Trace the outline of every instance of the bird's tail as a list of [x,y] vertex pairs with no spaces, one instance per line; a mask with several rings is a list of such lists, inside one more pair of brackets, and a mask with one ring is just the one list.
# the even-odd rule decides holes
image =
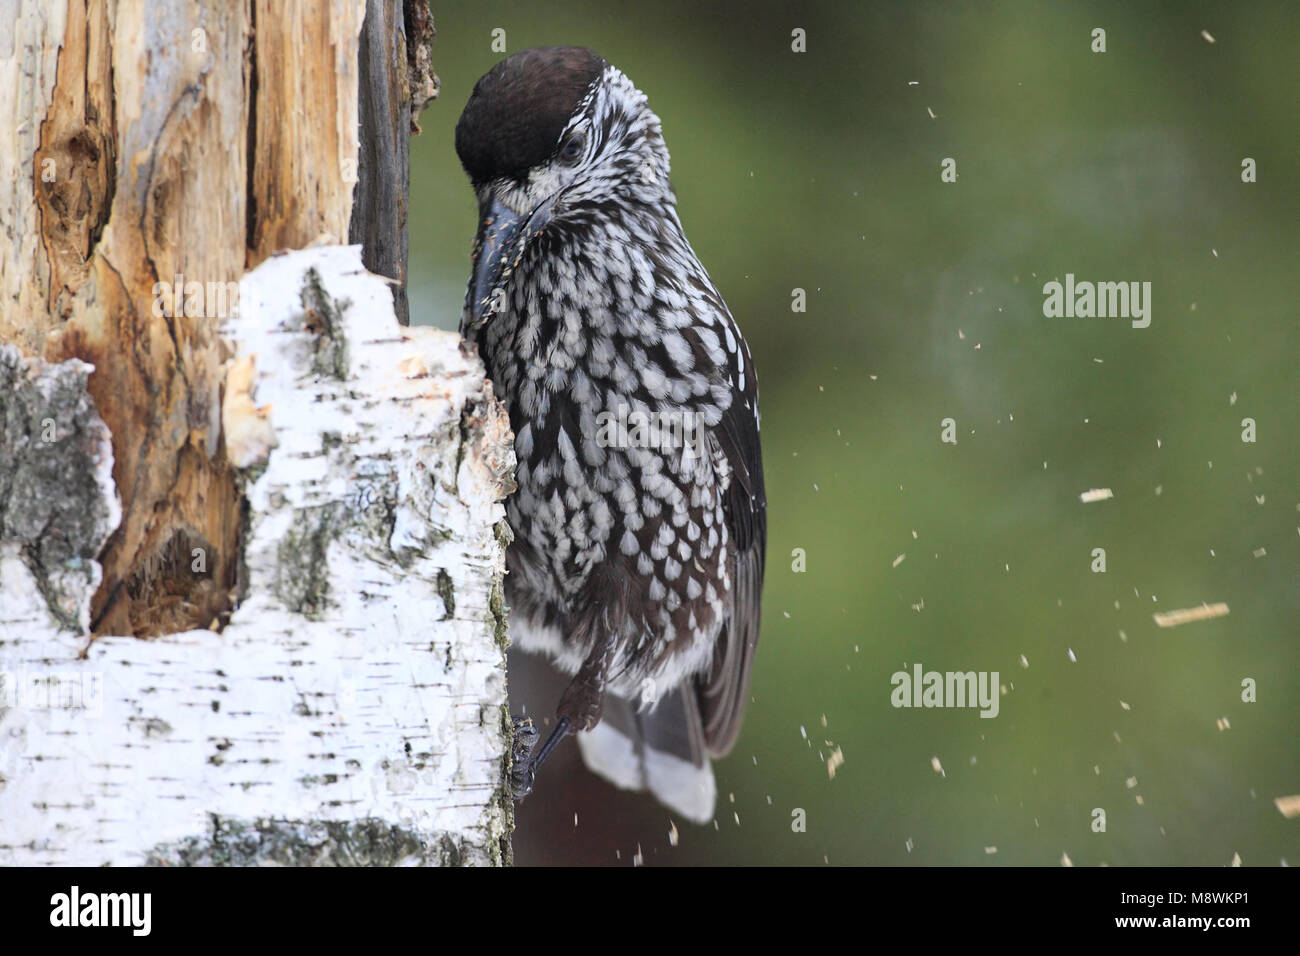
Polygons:
[[716,788],[693,687],[676,688],[653,705],[638,704],[607,693],[601,722],[590,732],[577,734],[583,761],[590,770],[619,787],[630,790],[649,790],[661,803],[694,823],[706,823],[713,818],[716,796]]

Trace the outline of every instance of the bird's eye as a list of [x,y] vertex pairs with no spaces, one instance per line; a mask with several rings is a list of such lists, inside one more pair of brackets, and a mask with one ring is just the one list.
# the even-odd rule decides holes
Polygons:
[[585,144],[585,140],[581,133],[574,133],[565,142],[561,148],[560,153],[560,159],[565,163],[571,165],[575,163],[581,158]]

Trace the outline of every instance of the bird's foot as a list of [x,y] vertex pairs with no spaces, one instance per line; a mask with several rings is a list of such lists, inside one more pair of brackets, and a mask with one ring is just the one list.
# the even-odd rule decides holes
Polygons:
[[516,801],[522,800],[532,791],[538,770],[550,754],[570,731],[570,721],[560,716],[541,748],[536,748],[538,732],[530,719],[515,719],[515,737],[512,747],[511,788]]
[[525,717],[512,717],[513,727],[513,734],[511,746],[511,760],[510,779],[513,796],[517,801],[531,793],[535,777],[536,767],[531,758],[537,745],[539,733],[532,719]]

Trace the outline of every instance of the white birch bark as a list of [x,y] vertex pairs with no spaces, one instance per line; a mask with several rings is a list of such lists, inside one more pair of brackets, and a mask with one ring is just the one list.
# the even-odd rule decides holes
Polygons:
[[[190,631],[154,639],[85,637],[89,603],[99,578],[93,557],[118,520],[109,437],[84,395],[85,363],[48,364],[6,350],[13,384],[0,398],[0,865],[187,863],[498,864],[508,862],[512,808],[504,780],[510,736],[506,709],[503,499],[514,463],[507,421],[477,358],[451,332],[398,327],[388,286],[362,269],[359,247],[321,247],[271,257],[241,282],[239,314],[224,329],[232,348],[222,413],[226,446],[242,477],[246,508],[239,603],[224,631]],[[44,420],[58,423],[56,441],[39,441]],[[25,513],[39,501],[56,503],[40,516]],[[41,547],[52,535],[67,538],[59,548]]]

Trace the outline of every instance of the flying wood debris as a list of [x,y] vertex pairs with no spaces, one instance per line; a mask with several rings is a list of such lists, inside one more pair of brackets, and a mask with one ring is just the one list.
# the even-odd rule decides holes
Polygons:
[[827,760],[828,779],[834,779],[835,777],[837,768],[843,764],[845,759],[841,749],[838,745]]
[[1212,605],[1204,605],[1194,608],[1189,608],[1153,614],[1153,619],[1158,626],[1164,628],[1172,627],[1187,623],[1227,616],[1230,612],[1227,603],[1217,603]]
[[1279,797],[1274,800],[1275,804],[1284,817],[1291,818],[1300,817],[1300,794]]

